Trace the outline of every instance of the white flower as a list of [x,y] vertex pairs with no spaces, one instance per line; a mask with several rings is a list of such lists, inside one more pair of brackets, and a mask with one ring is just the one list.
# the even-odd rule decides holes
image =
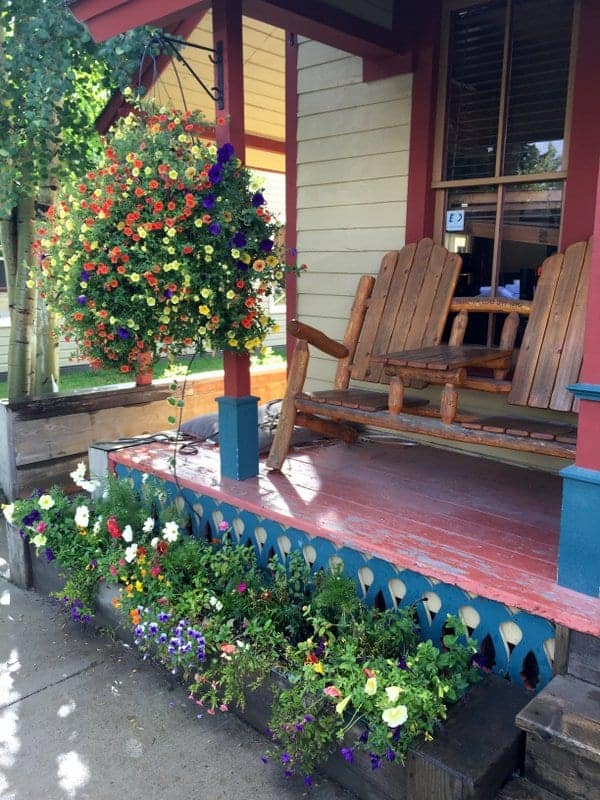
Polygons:
[[87,528],[89,521],[89,511],[88,507],[84,505],[81,505],[77,507],[74,518],[75,524],[80,528]]
[[218,611],[222,610],[223,606],[222,602],[218,600],[215,596],[211,596],[209,599],[209,604],[213,607]]
[[377,691],[377,677],[369,677],[365,684],[364,691],[366,695],[371,696],[375,695]]
[[153,531],[155,523],[155,521],[152,517],[148,517],[144,522],[142,528],[145,533],[148,533]]
[[155,536],[151,541],[150,543],[152,548],[155,549],[156,549],[157,546],[160,540],[159,541],[159,537]]
[[388,699],[392,703],[396,703],[402,690],[400,686],[390,686],[385,689]]
[[130,525],[129,524],[124,527],[124,528],[121,535],[124,541],[128,543],[131,543],[133,539],[133,531]]
[[170,521],[165,524],[162,530],[162,534],[164,539],[169,542],[174,542],[177,540],[179,533],[179,528],[176,522]]
[[46,543],[47,539],[45,535],[39,533],[31,539],[36,548],[38,548],[43,547]]
[[382,720],[391,728],[395,728],[400,726],[406,722],[408,715],[406,705],[399,705],[394,707],[386,709],[382,712]]
[[70,473],[70,477],[77,486],[79,486],[81,481],[85,478],[86,470],[87,468],[85,462],[81,461],[78,464],[76,469]]
[[101,526],[102,522],[102,516],[98,516],[98,517],[94,523],[93,528],[93,530],[92,528],[94,534],[98,534],[100,531]]
[[14,502],[9,504],[4,504],[2,507],[4,516],[8,522],[12,524],[14,517]]
[[126,562],[130,563],[136,558],[138,546],[137,543],[132,543],[126,548],[124,557]]
[[55,501],[50,495],[46,494],[42,494],[39,499],[39,505],[42,510],[47,510],[51,508],[55,505]]

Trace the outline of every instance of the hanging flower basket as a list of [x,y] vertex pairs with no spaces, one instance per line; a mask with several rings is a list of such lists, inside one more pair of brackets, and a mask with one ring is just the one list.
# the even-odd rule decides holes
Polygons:
[[80,354],[97,366],[111,366],[125,373],[135,373],[140,351],[158,356],[175,355],[185,349],[255,351],[276,325],[264,302],[282,282],[286,271],[284,253],[274,245],[278,227],[265,205],[265,200],[228,143],[219,148],[200,139],[204,123],[198,114],[140,108],[118,121],[107,137],[98,166],[66,187],[56,206],[49,210],[47,224],[40,229],[36,248],[40,257],[39,286],[50,307],[61,315],[67,333],[77,344]]

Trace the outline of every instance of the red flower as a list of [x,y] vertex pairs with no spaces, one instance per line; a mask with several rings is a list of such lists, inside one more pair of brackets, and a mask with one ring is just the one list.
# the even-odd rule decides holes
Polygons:
[[107,529],[111,537],[116,539],[121,537],[121,531],[118,525],[116,518],[112,516],[107,519]]

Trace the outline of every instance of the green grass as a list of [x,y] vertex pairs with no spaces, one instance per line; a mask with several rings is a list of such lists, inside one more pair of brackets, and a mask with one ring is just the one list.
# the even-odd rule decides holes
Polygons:
[[[61,392],[86,389],[120,383],[132,382],[132,376],[106,369],[94,370],[88,367],[70,367],[61,371],[60,384],[59,388]],[[194,374],[215,371],[223,369],[223,361],[221,356],[199,354],[190,362],[190,357],[178,359],[175,363],[189,368],[189,373]],[[272,352],[258,360],[253,359],[252,363],[269,364],[282,364],[285,360],[285,347],[280,347],[272,348]],[[154,365],[153,376],[156,380],[163,377],[169,366],[167,359],[162,359]],[[7,398],[7,380],[4,378],[0,380],[0,398]]]

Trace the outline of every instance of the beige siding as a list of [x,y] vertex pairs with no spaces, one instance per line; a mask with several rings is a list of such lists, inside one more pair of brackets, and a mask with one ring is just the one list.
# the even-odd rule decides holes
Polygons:
[[[309,265],[309,272],[299,280],[298,312],[302,320],[323,330],[335,338],[342,338],[359,274],[376,272],[382,255],[388,250],[400,248],[404,243],[406,212],[409,136],[412,78],[407,74],[365,84],[362,80],[362,59],[313,41],[300,40],[298,57],[298,244],[301,260]],[[333,378],[334,362],[312,351],[308,385],[312,388],[327,388]]]

